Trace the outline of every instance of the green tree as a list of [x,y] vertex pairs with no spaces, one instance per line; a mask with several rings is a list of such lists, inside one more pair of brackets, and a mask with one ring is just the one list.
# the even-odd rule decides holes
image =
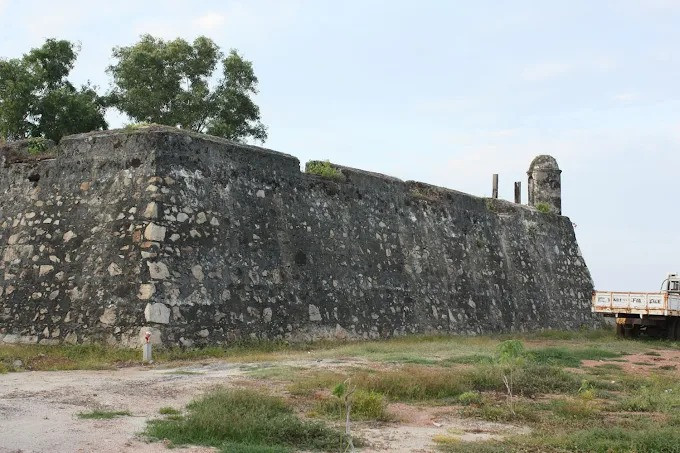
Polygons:
[[8,140],[15,140],[31,137],[43,137],[58,141],[65,135],[107,128],[104,113],[105,105],[92,86],[86,85],[77,90],[67,79],[77,57],[78,49],[73,43],[63,40],[47,39],[42,47],[33,49],[28,53],[17,59],[0,59],[0,135]]
[[[144,34],[138,43],[128,47],[118,47],[113,50],[114,63],[107,69],[113,78],[113,89],[109,96],[110,103],[136,121],[176,126],[197,132],[203,132],[239,141],[250,138],[264,142],[267,136],[266,128],[260,121],[260,110],[250,97],[257,93],[258,80],[254,73],[252,63],[243,59],[234,49],[225,57],[213,41],[205,37],[199,37],[191,44],[182,39],[166,41]],[[220,62],[222,73],[215,83],[210,84]]]

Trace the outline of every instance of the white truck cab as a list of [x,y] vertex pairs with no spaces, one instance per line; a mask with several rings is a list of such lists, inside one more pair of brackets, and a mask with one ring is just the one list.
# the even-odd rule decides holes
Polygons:
[[607,316],[616,318],[617,334],[623,337],[637,337],[641,332],[651,336],[664,337],[675,340],[680,340],[680,273],[669,273],[662,283],[660,292],[656,293],[623,292],[613,291],[594,291],[592,301],[592,311]]

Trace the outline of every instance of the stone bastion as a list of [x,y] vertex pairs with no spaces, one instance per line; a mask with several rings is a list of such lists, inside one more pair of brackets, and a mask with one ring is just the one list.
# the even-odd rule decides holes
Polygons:
[[301,172],[298,159],[282,153],[164,127],[99,132],[67,137],[44,153],[32,154],[24,141],[0,148],[0,342],[44,344],[102,342],[131,346],[140,344],[140,334],[151,330],[154,342],[182,346],[221,344],[250,339],[303,341],[325,338],[379,338],[418,333],[481,334],[553,328],[573,329],[598,323],[590,311],[591,277],[579,250],[571,221],[560,214],[560,179],[556,161],[548,156],[539,156],[529,171],[530,201],[548,204],[551,210],[469,195],[456,191],[339,166],[342,178],[328,179]]

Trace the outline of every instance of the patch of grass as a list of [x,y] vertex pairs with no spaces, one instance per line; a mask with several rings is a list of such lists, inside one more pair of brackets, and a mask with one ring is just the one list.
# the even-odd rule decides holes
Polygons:
[[130,416],[132,415],[128,410],[122,411],[95,410],[88,412],[81,412],[76,415],[82,419],[112,419],[117,417],[126,416]]
[[269,365],[265,366],[254,366],[247,370],[247,375],[259,379],[272,379],[288,381],[294,380],[298,373],[302,372],[306,369],[304,367],[286,366],[272,366]]
[[[352,403],[350,413],[351,420],[366,420],[389,421],[392,417],[387,410],[387,402],[385,396],[377,392],[361,390],[357,390],[352,396]],[[326,398],[317,403],[316,408],[318,412],[331,417],[344,420],[346,416],[346,410],[344,401],[339,398]]]
[[651,427],[644,429],[634,429],[618,427],[611,427],[605,428],[597,427],[549,437],[543,443],[555,449],[561,448],[568,451],[609,453],[618,452],[653,453],[667,452],[665,453],[680,452],[680,433],[677,429],[666,427],[657,428]]
[[616,426],[611,427],[597,427],[557,433],[546,431],[538,432],[530,436],[515,436],[504,441],[462,442],[443,445],[439,446],[440,451],[451,453],[549,452],[634,453],[680,453],[680,431],[670,426],[635,428],[624,428]]
[[385,361],[392,363],[416,364],[425,365],[434,365],[440,362],[435,359],[433,359],[411,355],[399,354],[401,355],[388,356]]
[[[28,370],[43,371],[85,369],[93,369],[97,370],[114,368],[116,364],[127,363],[134,361],[141,362],[141,351],[123,348],[117,348],[92,344],[86,345],[44,346],[40,345],[0,345],[0,363],[10,366],[17,358],[23,362],[23,368]],[[9,371],[15,371],[11,367]]]
[[463,370],[432,367],[407,366],[400,369],[356,376],[354,382],[361,388],[379,392],[397,400],[426,400],[448,398],[453,398],[467,391],[478,390],[496,390],[502,388],[502,380],[499,373],[490,372],[477,368]]
[[261,445],[256,444],[252,445],[244,444],[240,443],[226,442],[221,446],[220,451],[226,453],[288,453],[292,450],[290,448],[284,447]]
[[604,363],[606,364],[596,365],[591,368],[591,370],[600,370],[605,372],[609,372],[614,370],[617,371],[622,371],[622,366],[615,363]]
[[536,349],[532,350],[528,353],[528,357],[531,361],[541,364],[576,368],[581,366],[581,360],[600,360],[621,357],[620,353],[597,348],[571,349],[560,347],[547,347],[549,348]]
[[301,396],[307,395],[316,390],[328,389],[343,381],[347,378],[346,374],[335,371],[327,370],[321,370],[316,372],[311,373],[301,376],[287,388],[290,393],[294,395]]
[[629,390],[626,397],[615,406],[615,410],[638,412],[665,412],[672,413],[680,411],[680,383],[677,378],[671,377],[652,376],[636,389]]
[[485,401],[480,405],[473,405],[464,407],[460,413],[465,416],[496,422],[535,422],[539,421],[540,417],[539,413],[533,405],[525,402],[517,402],[513,405],[514,415],[507,404],[494,401]]
[[515,385],[517,393],[527,396],[543,393],[554,393],[559,394],[576,392],[580,386],[580,381],[574,374],[560,368],[554,366],[540,365],[528,365],[517,372],[515,379]]
[[452,357],[444,360],[441,364],[490,364],[494,363],[494,359],[491,355],[477,354],[473,354],[467,355]]
[[[352,374],[352,381],[360,389],[381,393],[392,400],[411,401],[419,401],[455,398],[466,392],[498,391],[505,392],[501,370],[496,366],[484,365],[462,368],[447,368],[432,366],[407,365],[396,369],[381,371],[358,371]],[[515,377],[515,392],[521,395],[530,396],[540,393],[575,393],[579,388],[580,382],[575,375],[559,368],[551,366],[530,364],[517,370]],[[347,378],[348,374],[327,370],[323,370],[302,375],[287,388],[291,393],[297,395],[307,395],[317,390],[323,390],[331,388],[338,382]]]
[[436,434],[432,439],[432,441],[439,445],[453,445],[451,444],[458,445],[461,441],[460,437],[454,434]]
[[281,398],[264,394],[260,391],[237,389],[217,389],[188,404],[186,416],[178,420],[163,419],[149,421],[146,433],[151,439],[158,440],[167,439],[175,445],[193,444],[217,447],[224,451],[268,451],[288,451],[292,448],[326,451],[339,448],[345,434],[332,429],[321,423],[301,420]]
[[586,399],[579,398],[577,399],[563,399],[553,400],[551,406],[553,413],[563,418],[575,420],[591,419],[599,415],[597,408],[593,401]]
[[443,199],[444,195],[441,190],[437,189],[436,187],[421,183],[412,183],[409,187],[409,193],[412,197],[423,200],[430,201],[439,201]]
[[344,181],[345,177],[343,173],[339,170],[333,167],[329,161],[308,161],[305,167],[305,173],[311,174],[338,181]]
[[[290,358],[309,357],[321,358],[358,357],[381,361],[400,360],[434,365],[438,363],[448,365],[464,362],[456,356],[470,357],[469,361],[489,362],[491,356],[499,340],[505,338],[548,339],[553,340],[564,339],[581,344],[594,342],[605,347],[625,348],[636,352],[643,348],[648,351],[650,347],[638,342],[618,342],[611,331],[587,330],[580,332],[549,331],[519,335],[481,336],[471,337],[434,335],[407,336],[375,341],[320,341],[312,343],[288,343],[281,341],[244,341],[227,347],[185,348],[157,348],[154,352],[154,359],[157,364],[171,362],[194,361],[208,358],[227,359],[237,362],[277,361]],[[12,364],[15,359],[21,359],[24,365],[21,369],[34,370],[109,369],[121,366],[141,364],[141,351],[137,349],[118,348],[99,344],[50,346],[38,345],[14,345],[2,344],[0,348],[0,362],[6,371],[15,371]],[[660,342],[660,347],[674,347],[675,342],[667,344]],[[452,359],[440,359],[451,355]]]
[[550,213],[553,211],[552,210],[549,204],[542,202],[540,202],[536,204],[535,207],[539,212],[544,213]]
[[458,402],[463,405],[467,406],[475,404],[481,404],[483,400],[483,397],[481,393],[476,391],[468,391],[463,393],[458,396]]
[[164,406],[166,407],[161,407],[159,410],[159,414],[166,415],[177,415],[181,414],[181,411],[177,409],[173,408],[169,406]]
[[655,351],[647,351],[649,352],[645,352],[644,355],[653,356],[657,357],[660,356],[661,356],[661,354]]
[[199,375],[204,373],[202,373],[197,371],[185,370],[173,370],[171,371],[166,372],[163,374],[178,375]]

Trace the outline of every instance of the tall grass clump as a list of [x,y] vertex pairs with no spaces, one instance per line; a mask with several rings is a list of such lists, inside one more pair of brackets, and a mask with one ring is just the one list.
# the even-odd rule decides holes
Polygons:
[[[378,392],[362,390],[358,390],[352,395],[351,416],[352,420],[369,420],[388,421],[392,419],[387,410],[387,401],[385,396]],[[333,418],[345,419],[346,415],[346,406],[340,398],[328,398],[320,401],[317,405],[317,411]]]
[[185,417],[149,421],[146,433],[151,439],[160,440],[166,439],[175,445],[193,444],[210,446],[219,448],[223,451],[287,451],[291,448],[328,451],[337,448],[345,440],[343,434],[321,423],[301,420],[281,398],[267,395],[252,390],[236,389],[217,389],[188,404]]

